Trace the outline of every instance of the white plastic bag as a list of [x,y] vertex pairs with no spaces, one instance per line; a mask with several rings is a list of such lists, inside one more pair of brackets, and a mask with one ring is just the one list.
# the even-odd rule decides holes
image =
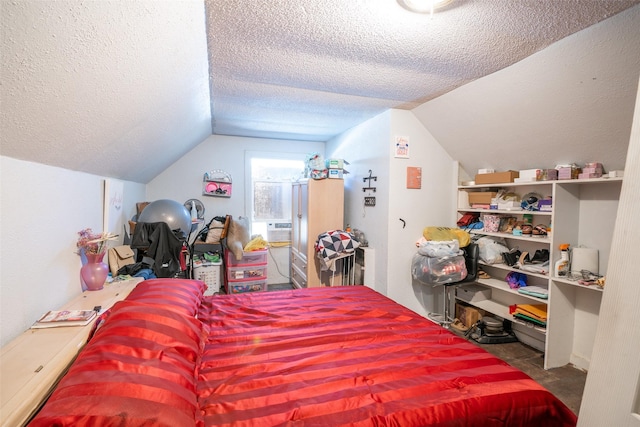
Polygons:
[[461,255],[462,253],[459,247],[459,241],[454,239],[455,240],[443,241],[426,241],[421,242],[417,252],[424,256],[433,257],[443,257]]
[[477,240],[479,251],[479,259],[486,264],[492,264],[501,263],[503,259],[501,253],[509,251],[503,239],[499,238],[482,237]]

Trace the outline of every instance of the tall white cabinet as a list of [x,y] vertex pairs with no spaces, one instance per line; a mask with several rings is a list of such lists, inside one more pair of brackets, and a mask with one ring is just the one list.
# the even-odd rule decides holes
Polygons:
[[[458,213],[475,212],[512,216],[522,220],[522,214],[533,214],[533,224],[551,224],[551,234],[545,237],[521,236],[497,232],[492,234],[476,229],[472,233],[504,238],[509,248],[515,247],[532,255],[539,249],[548,249],[550,253],[549,274],[530,273],[513,268],[501,263],[480,266],[490,275],[492,279],[478,279],[477,284],[491,289],[491,299],[471,303],[492,314],[512,321],[516,334],[521,341],[545,352],[545,369],[563,366],[570,363],[579,368],[588,370],[596,329],[603,290],[595,285],[587,286],[579,284],[576,280],[554,277],[553,267],[560,256],[559,244],[568,243],[572,248],[583,247],[597,249],[599,256],[599,274],[606,276],[612,237],[622,182],[621,178],[598,179],[568,180],[462,186],[458,187]],[[521,196],[530,192],[552,197],[552,210],[548,212],[516,210],[475,210],[469,208],[467,194],[471,192],[500,189],[516,193]],[[547,304],[547,328],[531,325],[514,318],[509,312],[509,306],[515,304]],[[519,271],[527,274],[528,284],[549,287],[549,298],[545,299],[522,295],[508,286],[504,279],[510,271]]]
[[291,261],[291,279],[294,286],[298,288],[329,286],[328,276],[321,276],[319,261],[315,254],[315,244],[319,235],[325,232],[338,229],[343,229],[344,213],[344,181],[340,179],[329,179],[317,180],[309,179],[293,183],[292,190],[292,228]]

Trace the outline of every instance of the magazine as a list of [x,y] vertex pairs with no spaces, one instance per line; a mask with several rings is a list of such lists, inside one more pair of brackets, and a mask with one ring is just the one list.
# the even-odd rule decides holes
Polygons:
[[97,312],[93,310],[57,310],[53,311],[49,311],[36,322],[31,328],[48,328],[55,327],[78,326],[83,326],[88,324],[96,317]]

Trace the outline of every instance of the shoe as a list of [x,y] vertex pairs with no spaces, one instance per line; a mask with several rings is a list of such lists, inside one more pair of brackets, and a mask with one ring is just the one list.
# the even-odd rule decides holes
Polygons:
[[460,320],[457,318],[451,323],[451,327],[457,330],[462,332],[466,332],[469,328]]
[[546,237],[547,235],[547,226],[543,224],[540,224],[533,227],[532,232],[532,236],[541,237]]
[[521,253],[518,249],[514,248],[507,252],[503,252],[502,255],[503,260],[506,265],[511,266],[515,265],[518,261],[521,255]]
[[477,277],[481,279],[490,279],[491,277],[490,275],[485,272],[481,270],[479,270],[477,274]]
[[541,250],[537,250],[531,260],[531,263],[536,264],[540,264],[549,261],[549,250],[545,249],[539,249]]

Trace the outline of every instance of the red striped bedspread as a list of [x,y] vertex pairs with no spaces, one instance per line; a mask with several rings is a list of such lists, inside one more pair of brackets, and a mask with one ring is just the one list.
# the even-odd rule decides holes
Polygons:
[[197,317],[210,327],[198,371],[197,396],[200,412],[206,426],[473,426],[574,426],[577,418],[563,403],[521,371],[367,287],[352,286],[208,297],[204,298]]

